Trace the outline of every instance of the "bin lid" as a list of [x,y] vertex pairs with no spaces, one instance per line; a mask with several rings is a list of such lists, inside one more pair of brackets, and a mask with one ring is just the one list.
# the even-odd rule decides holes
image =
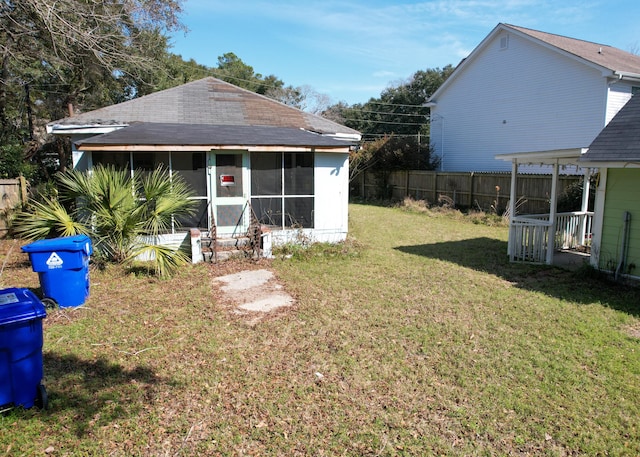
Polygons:
[[93,251],[91,240],[87,235],[76,235],[74,236],[39,240],[24,246],[21,248],[23,252],[30,253],[61,251],[85,251],[86,255],[91,255]]
[[44,306],[40,300],[29,289],[19,288],[0,289],[0,326],[25,321],[46,318],[46,311]]

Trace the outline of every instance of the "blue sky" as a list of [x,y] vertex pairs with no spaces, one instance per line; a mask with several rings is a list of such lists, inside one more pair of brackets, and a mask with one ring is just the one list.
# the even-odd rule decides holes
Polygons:
[[614,46],[627,51],[640,52],[640,3],[636,0],[615,1],[593,0],[509,0],[501,2],[493,0],[445,0],[427,1],[385,0],[299,0],[295,1],[231,0],[185,0],[182,19],[190,30],[186,35],[181,32],[172,35],[173,52],[208,66],[215,67],[219,56],[231,51],[262,75],[274,75],[291,86],[309,86],[315,91],[328,96],[331,102],[364,103],[372,97],[378,97],[385,88],[405,80],[417,71],[459,64],[497,24],[501,22]]

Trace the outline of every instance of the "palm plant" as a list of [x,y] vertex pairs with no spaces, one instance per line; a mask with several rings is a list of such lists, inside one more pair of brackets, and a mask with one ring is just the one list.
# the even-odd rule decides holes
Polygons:
[[167,170],[161,167],[149,173],[136,172],[131,176],[128,171],[109,166],[99,166],[90,172],[68,171],[57,175],[58,198],[31,203],[31,210],[17,215],[14,221],[14,232],[27,239],[33,239],[80,234],[89,234],[94,242],[94,250],[106,260],[129,264],[141,257],[152,260],[156,274],[163,277],[169,275],[181,264],[188,260],[182,252],[172,250],[158,243],[159,235],[168,232],[176,219],[192,214],[194,201],[189,199],[192,194],[187,185],[179,176],[170,176]]

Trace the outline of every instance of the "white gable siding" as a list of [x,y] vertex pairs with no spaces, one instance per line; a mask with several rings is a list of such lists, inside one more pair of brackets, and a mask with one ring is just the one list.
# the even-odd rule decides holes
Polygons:
[[437,154],[442,157],[442,169],[446,171],[510,171],[510,162],[494,159],[495,154],[587,147],[604,126],[604,116],[607,93],[606,81],[601,72],[578,61],[513,34],[509,34],[507,49],[501,49],[501,40],[507,33],[503,32],[490,41],[465,67],[435,101],[437,106],[432,109],[432,143]]
[[624,82],[617,82],[610,85],[608,89],[608,100],[606,112],[606,125],[627,102],[632,97],[632,85]]

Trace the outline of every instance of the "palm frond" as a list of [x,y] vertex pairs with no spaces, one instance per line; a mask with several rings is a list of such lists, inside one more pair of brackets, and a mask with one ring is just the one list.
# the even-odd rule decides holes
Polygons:
[[157,275],[162,278],[167,278],[174,274],[177,269],[188,262],[187,256],[181,251],[176,251],[166,246],[155,244],[143,244],[141,243],[131,250],[131,251],[124,263],[131,264],[139,258],[142,258],[150,262]]
[[18,213],[13,222],[13,226],[17,235],[28,240],[41,239],[50,237],[67,236],[71,236],[79,234],[89,234],[90,230],[81,223],[73,219],[73,218],[61,204],[58,200],[46,198],[41,202],[35,201],[31,202],[31,211],[26,211]]

